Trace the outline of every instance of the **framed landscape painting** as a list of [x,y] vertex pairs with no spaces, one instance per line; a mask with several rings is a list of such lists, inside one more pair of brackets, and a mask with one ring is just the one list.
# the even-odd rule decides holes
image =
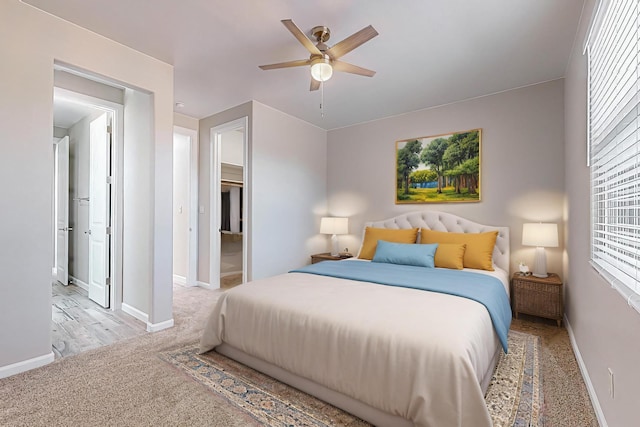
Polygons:
[[480,185],[481,169],[480,155],[481,151],[481,128],[467,131],[396,141],[396,204],[421,203],[476,202],[480,201],[481,191]]

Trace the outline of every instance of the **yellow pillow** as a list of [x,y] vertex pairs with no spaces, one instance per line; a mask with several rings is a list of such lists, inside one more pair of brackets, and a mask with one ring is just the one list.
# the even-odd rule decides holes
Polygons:
[[493,251],[497,237],[499,231],[494,231],[482,233],[457,233],[433,231],[426,229],[422,229],[421,240],[422,243],[451,243],[466,244],[466,247],[463,259],[464,268],[470,268],[494,271],[492,257]]
[[375,254],[378,240],[382,240],[394,243],[415,243],[419,229],[418,228],[408,229],[390,229],[367,227],[366,226],[364,239],[358,258],[371,260]]
[[439,243],[435,255],[434,261],[436,267],[452,269],[463,269],[464,264],[463,260],[467,244]]

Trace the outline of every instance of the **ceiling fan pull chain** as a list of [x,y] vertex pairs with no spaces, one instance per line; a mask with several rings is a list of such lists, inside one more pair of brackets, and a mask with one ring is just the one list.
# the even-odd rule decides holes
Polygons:
[[321,101],[320,105],[321,117],[323,120],[324,116],[324,108],[323,110],[324,102],[324,82],[320,82],[321,96]]

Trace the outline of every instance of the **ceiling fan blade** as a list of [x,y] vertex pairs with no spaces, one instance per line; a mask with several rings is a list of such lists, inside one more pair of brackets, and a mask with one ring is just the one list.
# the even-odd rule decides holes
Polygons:
[[309,65],[311,61],[307,59],[305,60],[297,60],[271,64],[258,66],[263,70],[268,70],[293,67],[304,66]]
[[340,42],[336,44],[326,51],[330,58],[334,60],[337,59],[378,35],[378,32],[370,25],[353,34]]
[[375,75],[375,71],[364,68],[354,65],[341,61],[332,61],[332,63],[334,70],[344,72],[365,76],[372,77]]
[[321,84],[321,82],[316,80],[313,77],[311,78],[310,91],[314,91],[319,89]]
[[311,54],[318,55],[322,55],[322,53],[304,33],[295,25],[291,19],[280,20],[285,26],[296,38]]

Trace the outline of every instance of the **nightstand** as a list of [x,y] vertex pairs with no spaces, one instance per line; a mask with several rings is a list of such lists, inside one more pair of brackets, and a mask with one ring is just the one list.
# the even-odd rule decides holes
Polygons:
[[519,313],[523,313],[556,320],[559,327],[563,318],[563,284],[558,275],[550,272],[548,278],[540,278],[529,275],[526,276],[519,273],[515,273],[512,278],[512,287],[511,292],[513,309],[516,319]]
[[328,251],[327,253],[323,253],[311,255],[312,264],[314,264],[323,261],[337,261],[350,258],[353,256],[350,254],[346,254],[340,253],[339,256],[332,256]]

